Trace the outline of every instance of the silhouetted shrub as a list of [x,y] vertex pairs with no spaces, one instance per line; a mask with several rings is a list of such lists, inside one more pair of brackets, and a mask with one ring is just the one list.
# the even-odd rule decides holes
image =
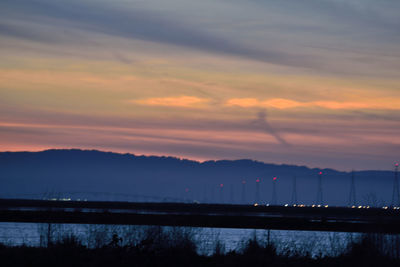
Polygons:
[[68,248],[84,248],[84,247],[80,239],[76,236],[72,234],[66,234],[59,240],[53,244],[53,247]]
[[370,236],[366,235],[361,238],[360,242],[355,242],[351,244],[350,244],[348,253],[346,254],[349,256],[357,258],[373,258],[380,257],[382,256],[375,243]]
[[275,240],[272,244],[268,238],[258,238],[254,237],[244,242],[240,250],[225,253],[223,243],[218,239],[215,245],[214,255],[198,255],[197,250],[196,232],[192,229],[185,227],[164,227],[152,226],[133,229],[141,241],[131,245],[125,244],[120,232],[129,228],[108,228],[112,232],[106,232],[104,240],[107,244],[98,248],[84,246],[78,236],[71,234],[58,235],[60,238],[47,248],[22,246],[18,247],[8,247],[0,243],[0,266],[38,266],[42,267],[49,266],[83,266],[87,267],[94,266],[98,267],[107,266],[208,266],[268,266],[272,267],[279,266],[311,267],[316,266],[332,267],[361,266],[365,267],[372,266],[400,266],[400,261],[382,252],[386,247],[391,239],[377,234],[364,235],[356,242],[351,243],[346,252],[337,255],[323,256],[287,252],[276,249],[281,245]]

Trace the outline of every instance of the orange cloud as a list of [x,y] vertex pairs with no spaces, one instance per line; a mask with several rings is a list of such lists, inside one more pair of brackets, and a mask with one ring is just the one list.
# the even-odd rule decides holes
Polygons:
[[390,108],[384,103],[374,103],[352,102],[345,102],[325,101],[316,101],[312,103],[316,106],[329,109],[385,109]]
[[261,105],[261,102],[258,100],[254,98],[236,98],[232,99],[229,99],[226,103],[225,105],[227,106],[231,106],[248,107],[256,107]]
[[306,105],[307,104],[303,103],[287,99],[275,98],[276,99],[272,99],[264,101],[261,103],[269,107],[280,109],[287,109],[299,107]]
[[277,98],[261,101],[257,99],[253,98],[233,98],[235,99],[230,99],[224,104],[227,106],[237,106],[246,108],[249,107],[257,107],[283,109],[294,108],[304,106],[308,105],[307,104],[287,99]]
[[176,97],[169,97],[151,98],[136,100],[132,100],[128,102],[144,105],[155,106],[179,107],[186,108],[198,108],[203,106],[207,104],[210,100],[205,98],[201,98],[192,96],[180,96]]
[[392,110],[400,110],[400,99],[375,99],[372,103],[371,101],[359,102],[352,101],[350,102],[328,101],[319,101],[301,102],[288,99],[276,98],[265,100],[262,101],[254,98],[234,98],[226,101],[225,106],[237,106],[245,108],[252,107],[270,108],[281,109],[289,109],[302,107],[309,108],[320,108],[337,110],[342,109],[369,109]]

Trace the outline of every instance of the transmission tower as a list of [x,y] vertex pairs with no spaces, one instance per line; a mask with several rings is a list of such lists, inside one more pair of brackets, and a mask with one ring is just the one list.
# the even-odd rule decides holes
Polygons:
[[297,204],[297,181],[296,181],[297,179],[295,175],[293,178],[293,185],[292,190],[291,203],[292,205]]
[[215,196],[215,190],[214,186],[211,186],[210,195],[210,203],[215,203],[217,202]]
[[393,190],[391,206],[399,206],[400,204],[399,184],[398,179],[398,170],[399,164],[397,163],[395,163],[394,179],[393,186]]
[[323,205],[323,201],[322,184],[322,172],[319,172],[318,175],[318,182],[317,193],[316,204],[321,205]]
[[271,204],[273,205],[277,205],[277,193],[276,189],[277,177],[274,177],[272,180],[272,195]]
[[184,202],[191,202],[190,194],[191,194],[190,190],[189,188],[185,188]]
[[242,185],[241,200],[241,204],[245,204],[246,200],[244,199],[246,199],[245,192],[246,181],[244,180],[242,180]]
[[234,189],[232,184],[230,184],[230,204],[233,204],[234,202]]
[[221,183],[219,186],[220,188],[220,192],[219,190],[220,195],[219,198],[220,196],[219,203],[223,204],[221,203],[224,203],[223,190],[224,186],[225,185]]
[[356,193],[355,182],[354,169],[351,174],[351,181],[349,197],[348,206],[356,206]]
[[207,187],[205,184],[203,187],[203,198],[202,202],[205,203],[209,202],[208,201],[207,196]]
[[258,178],[256,179],[256,183],[255,198],[255,203],[259,203],[260,199],[260,179]]

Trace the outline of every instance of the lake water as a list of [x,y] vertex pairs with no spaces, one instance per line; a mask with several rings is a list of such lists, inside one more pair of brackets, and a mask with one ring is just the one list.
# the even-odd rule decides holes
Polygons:
[[[357,234],[325,232],[266,230],[232,229],[198,228],[186,228],[184,227],[179,230],[192,236],[197,242],[198,248],[198,252],[202,254],[212,254],[215,250],[217,246],[223,251],[227,252],[231,250],[240,250],[249,239],[255,237],[262,243],[270,242],[274,243],[277,248],[278,252],[284,253],[289,248],[292,252],[296,251],[302,254],[306,252],[313,256],[324,255],[335,255],[344,251],[351,240],[355,240],[361,235]],[[57,224],[49,224],[25,223],[0,223],[0,242],[7,245],[15,246],[25,244],[31,246],[47,245],[48,232],[54,240],[59,240],[67,234],[72,234],[78,237],[85,246],[93,247],[108,244],[111,240],[114,233],[122,238],[122,245],[138,242],[148,227],[140,226],[124,226]],[[177,228],[164,227],[163,230],[170,231]]]

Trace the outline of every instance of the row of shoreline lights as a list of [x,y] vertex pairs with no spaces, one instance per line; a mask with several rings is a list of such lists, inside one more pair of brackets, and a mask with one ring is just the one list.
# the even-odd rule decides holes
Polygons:
[[[284,207],[297,207],[304,208],[302,207],[308,208],[306,207],[317,208],[326,208],[331,207],[333,206],[325,205],[318,205],[312,204],[314,205],[296,204],[291,205],[289,204],[285,204]],[[368,206],[352,206],[348,208],[357,209],[369,209],[372,207]],[[387,210],[389,209],[398,210],[400,211],[400,207],[394,207],[384,206],[380,208]],[[256,207],[260,207],[267,206],[265,207],[272,206],[269,204],[264,204],[266,205],[255,203],[252,205]],[[335,206],[333,207],[337,207],[344,208],[340,206]],[[372,208],[374,208],[373,206]]]

